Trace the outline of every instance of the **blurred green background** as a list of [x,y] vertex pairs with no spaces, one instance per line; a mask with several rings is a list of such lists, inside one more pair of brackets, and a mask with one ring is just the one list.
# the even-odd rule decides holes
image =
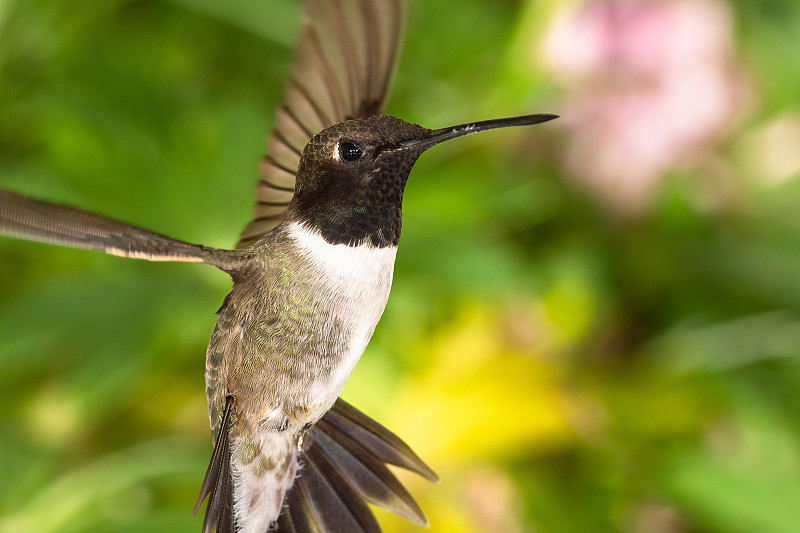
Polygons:
[[[436,147],[417,163],[406,192],[404,230],[389,307],[343,396],[402,436],[443,478],[437,486],[403,475],[437,532],[782,533],[800,531],[800,102],[800,5],[795,0],[630,2],[463,0],[457,3],[412,1],[406,43],[388,112],[429,127],[535,112],[560,112],[562,119],[544,126],[488,133]],[[250,214],[257,167],[290,64],[291,48],[301,21],[298,1],[278,0],[0,0],[0,187],[85,208],[192,242],[231,247]],[[231,284],[225,275],[204,266],[147,263],[2,238],[0,247],[0,532],[199,531],[201,520],[190,515],[211,451],[203,379],[205,349],[218,307]],[[397,517],[377,511],[387,532],[420,531]]]

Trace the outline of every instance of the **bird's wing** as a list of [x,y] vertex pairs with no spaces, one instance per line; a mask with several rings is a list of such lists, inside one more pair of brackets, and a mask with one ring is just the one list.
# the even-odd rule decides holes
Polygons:
[[236,248],[241,248],[258,240],[281,222],[293,195],[296,173],[303,149],[311,137],[330,126],[354,118],[361,118],[382,113],[387,100],[400,48],[405,16],[405,0],[307,0],[304,4],[307,24],[302,30],[295,52],[292,77],[286,84],[284,102],[276,109],[276,124],[267,141],[267,154],[261,162],[253,219],[242,231]]
[[211,460],[202,484],[200,494],[194,509],[195,516],[203,502],[208,496],[209,500],[204,518],[202,533],[234,533],[233,512],[233,481],[230,466],[231,445],[229,441],[230,432],[232,428],[233,420],[234,400],[233,396],[227,396],[222,418],[217,429],[217,435]]
[[41,242],[101,251],[115,255],[157,261],[205,262],[208,248],[174,239],[105,217],[63,205],[31,199],[5,190],[0,190],[0,234]]

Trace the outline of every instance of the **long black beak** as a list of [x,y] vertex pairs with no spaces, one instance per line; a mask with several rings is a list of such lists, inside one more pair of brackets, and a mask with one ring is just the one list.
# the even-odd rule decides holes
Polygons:
[[415,148],[423,151],[439,143],[462,136],[492,129],[519,126],[531,125],[546,122],[558,118],[558,115],[550,114],[534,114],[507,118],[490,120],[468,123],[456,126],[434,130],[430,130],[430,134],[418,139],[413,139],[399,143],[404,148]]

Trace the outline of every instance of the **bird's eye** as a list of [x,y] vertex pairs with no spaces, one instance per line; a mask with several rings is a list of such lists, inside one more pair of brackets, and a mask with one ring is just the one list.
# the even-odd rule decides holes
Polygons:
[[362,147],[352,142],[344,141],[339,144],[338,151],[340,157],[343,161],[351,163],[355,162],[362,158],[365,153]]

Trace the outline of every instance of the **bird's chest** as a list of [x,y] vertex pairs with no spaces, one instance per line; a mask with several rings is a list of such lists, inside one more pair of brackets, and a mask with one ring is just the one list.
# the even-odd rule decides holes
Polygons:
[[309,299],[313,308],[305,325],[310,337],[316,338],[319,342],[317,355],[327,364],[343,366],[347,376],[365,348],[386,306],[391,286],[396,249],[359,246],[331,245],[315,242],[311,256],[306,286],[300,281],[297,292],[312,295]]
[[332,404],[341,391],[368,343],[387,303],[391,286],[396,247],[331,245],[319,236],[298,227],[290,229],[288,246],[284,252],[275,254],[270,263],[269,276],[264,282],[268,288],[249,310],[237,313],[232,341],[240,346],[241,359],[233,357],[227,387],[253,400],[254,415],[261,419],[274,417],[301,424],[316,421]]
[[311,359],[307,360],[300,354],[300,364],[308,370],[310,381],[309,396],[325,404],[332,403],[341,390],[367,345],[387,303],[391,286],[396,247],[377,248],[366,245],[357,246],[331,245],[316,236],[303,235],[298,241],[299,248],[308,260],[309,278],[309,289],[318,305],[312,320],[308,322],[309,336],[319,340],[310,351]]

